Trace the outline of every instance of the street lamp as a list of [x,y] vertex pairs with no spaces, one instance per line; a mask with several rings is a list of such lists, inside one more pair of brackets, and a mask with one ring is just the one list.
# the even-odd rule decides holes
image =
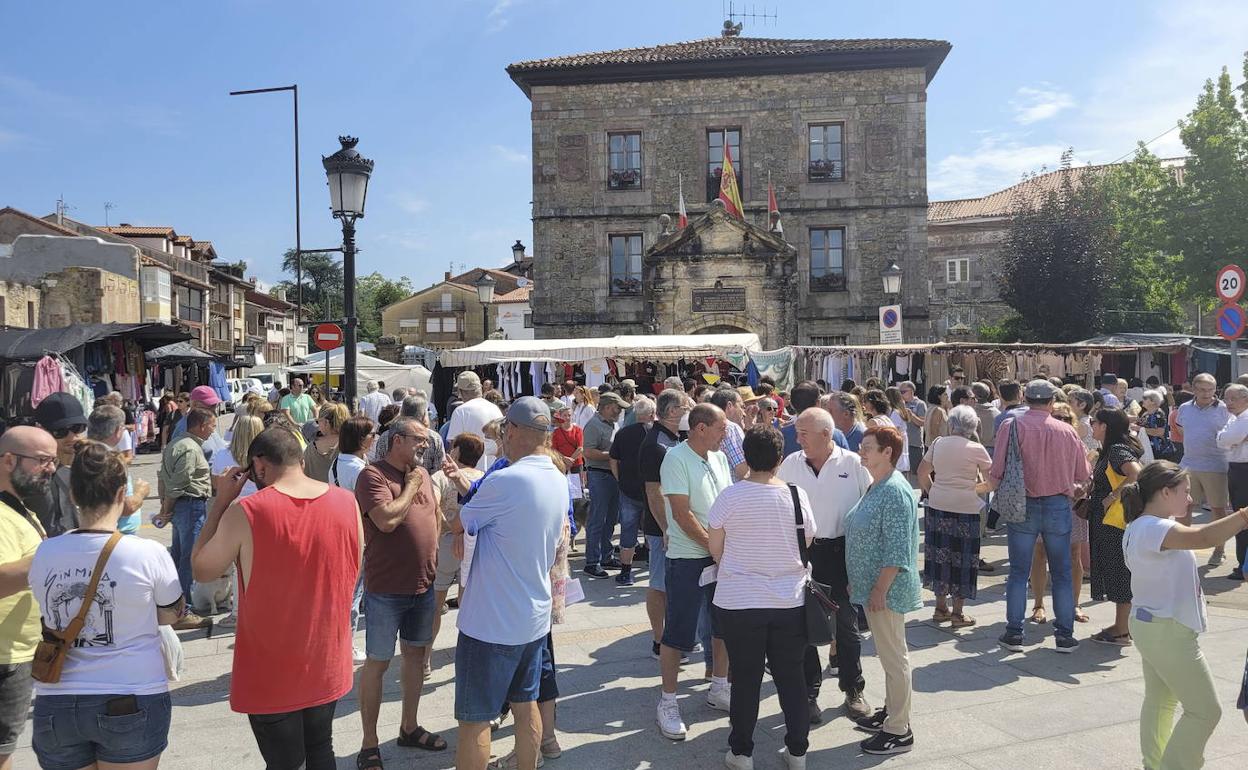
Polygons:
[[513,259],[516,264],[520,264],[525,258],[525,247],[518,238],[512,247]]
[[[880,330],[880,344],[899,344],[903,343],[902,322],[902,310],[900,298],[902,271],[893,259],[889,259],[886,268],[880,273],[883,284],[886,305],[879,308]],[[888,305],[896,304],[895,308]]]
[[894,260],[890,259],[886,268],[881,272],[881,276],[883,283],[883,290],[886,295],[894,296],[900,294],[900,289],[902,273],[901,269]]
[[488,273],[483,271],[481,277],[474,283],[478,293],[478,298],[482,305],[483,317],[483,341],[489,339],[489,331],[488,308],[493,299],[496,282]]
[[340,135],[341,149],[329,156],[322,158],[330,191],[331,209],[334,218],[341,220],[343,233],[344,297],[345,332],[344,339],[344,398],[349,410],[354,410],[357,391],[357,356],[356,343],[357,321],[355,314],[355,220],[364,217],[367,188],[374,165],[374,161],[363,158],[355,149],[358,138]]

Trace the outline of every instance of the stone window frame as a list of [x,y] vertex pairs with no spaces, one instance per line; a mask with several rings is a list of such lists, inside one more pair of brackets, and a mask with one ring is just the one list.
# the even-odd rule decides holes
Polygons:
[[[808,290],[813,293],[830,293],[845,292],[849,291],[848,282],[847,255],[848,226],[843,225],[809,225],[807,230],[808,272]],[[815,231],[839,231],[841,235],[841,247],[840,281],[828,277],[815,275],[813,236]]]
[[[644,278],[644,266],[643,261],[645,245],[645,233],[637,229],[632,231],[612,232],[607,233],[607,269],[608,273],[609,297],[634,297],[642,295],[642,286]],[[638,248],[636,252],[637,265],[638,269],[634,278],[631,270],[623,278],[627,285],[617,288],[617,278],[614,269],[614,241],[618,238],[636,238],[638,242]],[[625,253],[625,259],[632,255]]]
[[[846,181],[846,167],[847,126],[845,120],[819,120],[807,123],[806,130],[806,147],[807,161],[806,178],[808,182],[821,184],[834,183],[840,183]],[[812,132],[816,129],[826,128],[834,126],[840,128],[840,155],[833,168],[829,173],[821,171],[819,175],[815,175],[814,165],[817,161],[811,155],[813,140]]]
[[[734,156],[733,154],[734,172],[737,180],[738,190],[743,202],[748,199],[745,188],[743,171],[744,167],[742,147],[746,147],[746,126],[744,121],[708,126],[704,129],[702,147],[703,167],[707,170],[705,179],[707,187],[706,203],[712,203],[719,195],[719,182],[716,181],[712,192],[711,180],[713,173],[712,169],[710,137],[715,132],[737,132],[738,139]],[[722,151],[718,166],[722,169]]]
[[[644,189],[645,171],[645,140],[644,131],[640,128],[619,128],[606,130],[606,189],[611,192],[636,191]],[[612,138],[617,137],[637,136],[637,153],[636,182],[629,184],[613,184],[613,174],[617,173],[612,169],[612,158],[613,152],[611,148]],[[625,155],[630,151],[624,150]]]
[[[957,257],[945,259],[945,283],[950,285],[959,284],[970,283],[970,257]],[[950,268],[958,264],[958,267],[953,271],[956,275],[954,279],[950,281]]]
[[807,335],[810,341],[809,345],[814,346],[833,347],[849,344],[849,335]]

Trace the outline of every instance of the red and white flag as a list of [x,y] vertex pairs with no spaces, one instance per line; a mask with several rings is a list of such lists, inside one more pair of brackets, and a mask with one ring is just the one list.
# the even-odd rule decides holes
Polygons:
[[688,224],[685,200],[683,196],[683,178],[678,175],[679,191],[679,198],[678,227],[683,230]]
[[783,235],[783,228],[780,219],[780,214],[774,188],[770,180],[770,174],[769,172],[768,193],[768,211],[769,229],[773,232]]

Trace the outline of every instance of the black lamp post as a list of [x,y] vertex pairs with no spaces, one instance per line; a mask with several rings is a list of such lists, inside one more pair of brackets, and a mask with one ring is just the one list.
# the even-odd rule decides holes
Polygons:
[[526,256],[525,253],[525,247],[518,238],[512,247],[513,259],[516,264],[522,263]]
[[881,272],[881,276],[883,283],[883,290],[886,295],[895,296],[900,293],[900,289],[902,273],[901,269],[894,260],[890,259],[886,268]]
[[341,149],[322,160],[327,175],[333,217],[341,220],[343,233],[344,295],[344,372],[343,393],[348,409],[354,411],[357,392],[357,319],[355,313],[355,221],[364,216],[367,188],[374,165],[374,161],[363,158],[355,149],[359,139],[340,135]]
[[488,308],[493,299],[496,282],[489,274],[483,271],[481,277],[474,283],[478,293],[478,298],[482,305],[483,315],[483,341],[488,340],[490,336]]

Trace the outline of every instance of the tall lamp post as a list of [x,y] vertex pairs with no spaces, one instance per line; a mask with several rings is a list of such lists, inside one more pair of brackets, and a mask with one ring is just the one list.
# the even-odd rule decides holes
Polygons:
[[355,150],[358,138],[340,135],[341,149],[322,160],[327,176],[333,217],[341,220],[343,235],[344,303],[345,328],[344,341],[344,398],[349,410],[354,411],[357,392],[357,319],[355,313],[355,255],[355,221],[364,217],[367,189],[375,162],[364,158]]
[[478,298],[482,305],[483,317],[483,341],[488,340],[490,337],[488,308],[493,299],[496,282],[489,274],[483,271],[481,277],[474,283],[478,293]]

